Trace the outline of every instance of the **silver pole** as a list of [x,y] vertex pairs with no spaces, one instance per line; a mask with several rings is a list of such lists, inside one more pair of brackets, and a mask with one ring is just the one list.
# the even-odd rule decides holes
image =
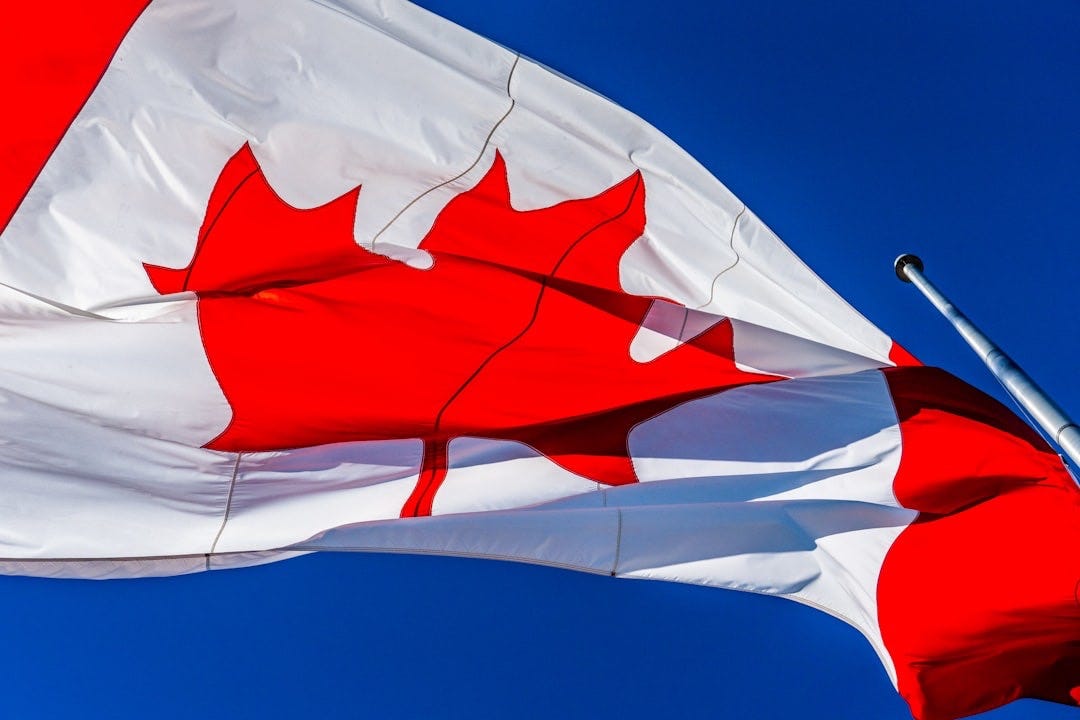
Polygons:
[[895,260],[895,271],[900,280],[914,284],[926,297],[952,324],[1016,401],[1023,406],[1054,442],[1060,447],[1075,466],[1080,467],[1080,429],[1050,397],[1007,355],[982,332],[923,275],[924,264],[916,255],[904,254]]

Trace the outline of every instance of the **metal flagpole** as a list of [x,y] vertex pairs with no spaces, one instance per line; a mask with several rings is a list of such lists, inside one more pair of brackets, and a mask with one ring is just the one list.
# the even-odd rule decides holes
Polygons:
[[951,322],[954,327],[980,357],[991,372],[1073,462],[1075,466],[1080,467],[1080,429],[1050,397],[1007,355],[983,333],[923,275],[924,265],[920,258],[911,254],[903,254],[895,260],[895,271],[900,280],[914,284],[933,305]]

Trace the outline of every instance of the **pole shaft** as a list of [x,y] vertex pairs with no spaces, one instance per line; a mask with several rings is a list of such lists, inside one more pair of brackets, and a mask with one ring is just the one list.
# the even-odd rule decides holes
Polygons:
[[1032,380],[1030,376],[982,332],[942,293],[924,275],[921,261],[913,256],[905,255],[898,259],[896,265],[897,276],[915,285],[922,293],[948,320],[984,362],[990,371],[1076,466],[1080,468],[1080,427]]

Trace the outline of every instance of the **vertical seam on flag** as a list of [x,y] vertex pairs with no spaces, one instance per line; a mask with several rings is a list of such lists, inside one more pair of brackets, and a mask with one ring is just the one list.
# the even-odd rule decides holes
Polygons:
[[620,560],[621,550],[621,542],[623,530],[623,516],[621,507],[617,507],[617,529],[615,550],[613,566],[609,574],[613,577],[616,576]]
[[230,515],[234,492],[238,476],[239,467],[243,453],[237,452],[229,487],[224,514],[221,523],[210,548],[209,552],[205,555],[206,563],[206,570],[210,570],[210,557],[215,554],[217,545],[222,535]]
[[639,192],[642,181],[639,175],[632,193],[625,207],[616,214],[597,223],[586,231],[570,245],[554,264],[549,274],[545,275],[539,285],[539,289],[530,320],[518,333],[486,357],[445,403],[436,416],[433,427],[437,432],[441,425],[443,415],[461,394],[493,360],[523,337],[535,324],[543,304],[543,297],[551,286],[550,281],[555,278],[562,265],[580,243],[587,239],[595,232],[610,223],[618,221],[629,212],[633,204],[633,199]]
[[732,228],[729,238],[729,248],[735,256],[735,261],[730,265],[720,270],[713,278],[710,284],[709,295],[708,300],[694,309],[701,310],[711,305],[714,300],[716,284],[722,275],[726,273],[738,265],[741,259],[741,255],[734,249],[734,236],[740,220],[747,210],[745,202],[733,221]]
[[[516,334],[487,356],[461,384],[437,412],[431,430],[437,437],[441,429],[443,417],[457,399],[485,369],[493,360],[524,337],[535,324],[543,304],[544,296],[562,265],[580,243],[586,240],[596,231],[612,222],[616,222],[629,212],[637,195],[641,189],[642,179],[639,173],[632,192],[626,206],[613,216],[604,219],[587,230],[566,249],[539,283],[539,289],[531,315],[527,323]],[[430,496],[430,501],[434,503],[434,495],[440,489],[442,481],[429,483],[424,482],[424,460],[422,459],[421,472],[414,490],[403,506],[402,513],[412,513],[418,506],[424,496]],[[425,446],[424,458],[429,457]],[[403,514],[402,517],[411,517],[411,514]]]
[[690,308],[684,307],[682,308],[683,316],[677,339],[680,343],[686,343],[685,332],[689,316]]
[[508,75],[506,83],[506,93],[510,100],[510,106],[501,117],[497,120],[488,133],[474,161],[464,170],[455,176],[425,190],[411,200],[404,206],[373,236],[371,243],[371,250],[374,251],[380,237],[407,211],[414,205],[429,194],[452,183],[457,181],[473,170],[479,164],[491,142],[492,137],[516,106],[516,99],[512,96],[510,88],[515,71],[521,58],[520,54],[516,54]]

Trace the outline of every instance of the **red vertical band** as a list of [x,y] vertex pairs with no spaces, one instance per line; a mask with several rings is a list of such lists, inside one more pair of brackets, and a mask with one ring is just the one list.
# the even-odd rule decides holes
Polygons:
[[1080,492],[1056,455],[1031,429],[996,401],[936,368],[909,367],[885,370],[900,421],[903,455],[893,488],[901,505],[921,512],[917,520],[901,533],[884,560],[878,584],[879,625],[887,648],[896,665],[899,689],[919,720],[946,720],[984,711],[1024,696],[1077,705],[1080,697]]
[[5,5],[4,22],[0,24],[0,86],[4,91],[0,147],[0,232],[6,226],[47,160],[98,83],[124,36],[150,0],[112,0],[105,2],[70,1],[18,2]]

